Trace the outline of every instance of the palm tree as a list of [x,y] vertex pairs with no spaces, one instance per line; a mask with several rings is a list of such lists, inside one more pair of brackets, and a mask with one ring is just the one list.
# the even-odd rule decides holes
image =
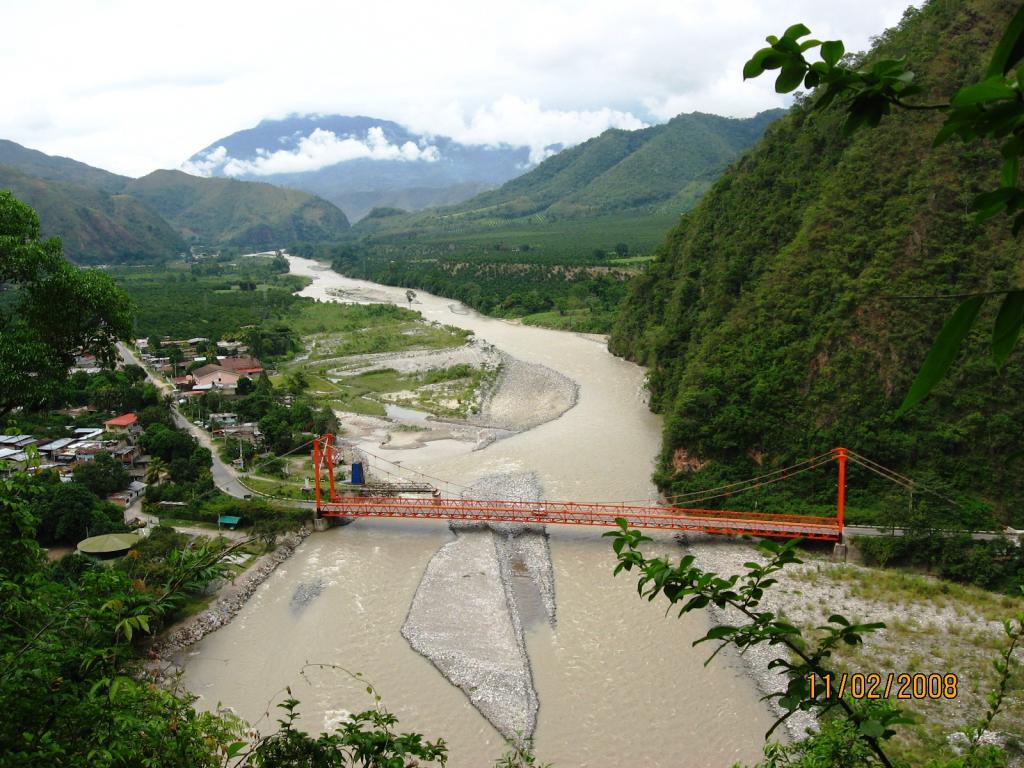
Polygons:
[[167,471],[167,464],[160,458],[155,456],[151,458],[146,470],[145,479],[148,484],[159,484],[162,474]]

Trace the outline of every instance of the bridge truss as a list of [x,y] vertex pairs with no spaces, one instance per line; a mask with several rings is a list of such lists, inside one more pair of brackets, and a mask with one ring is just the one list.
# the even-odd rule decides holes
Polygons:
[[[313,440],[316,511],[317,518],[356,518],[361,517],[456,520],[532,524],[554,524],[614,527],[618,518],[625,518],[631,527],[685,532],[841,541],[843,536],[847,450],[839,447],[813,461],[812,468],[834,461],[838,467],[837,515],[826,517],[704,509],[681,506],[639,505],[620,503],[592,503],[568,501],[531,501],[448,498],[369,497],[338,495],[334,474],[336,450],[332,433]],[[326,478],[327,488],[322,487]]]

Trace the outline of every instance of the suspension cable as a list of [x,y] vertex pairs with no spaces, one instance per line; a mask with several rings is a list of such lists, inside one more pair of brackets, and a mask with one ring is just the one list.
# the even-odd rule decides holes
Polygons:
[[816,467],[833,459],[833,455],[830,451],[783,468],[750,478],[706,489],[678,494],[666,498],[670,501],[688,500],[694,497],[702,497],[708,494],[733,489],[739,486],[757,483],[781,475],[778,479],[783,479],[812,464]]
[[957,507],[961,506],[957,501],[943,494],[908,477],[894,471],[874,461],[852,451],[848,450],[847,455],[854,462],[893,482],[913,491],[919,490],[935,496]]

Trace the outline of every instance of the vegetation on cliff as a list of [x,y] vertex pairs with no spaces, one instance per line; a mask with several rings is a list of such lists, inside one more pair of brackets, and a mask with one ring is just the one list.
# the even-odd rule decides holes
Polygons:
[[[942,123],[941,114],[913,112],[892,115],[875,130],[846,135],[842,110],[811,111],[802,100],[750,153],[738,161],[664,242],[649,270],[635,279],[610,341],[612,350],[651,367],[652,406],[667,416],[658,482],[670,494],[750,475],[845,444],[950,494],[978,493],[1001,519],[1020,522],[1021,477],[1009,459],[1019,446],[1024,414],[1020,397],[1024,368],[1018,355],[999,374],[984,348],[982,327],[968,339],[965,356],[931,397],[902,417],[896,413],[932,340],[956,302],[925,301],[905,297],[1008,288],[1021,283],[1022,247],[1005,225],[978,225],[969,207],[999,170],[1000,154],[988,145],[951,143],[933,149],[932,141]],[[996,0],[932,4],[908,11],[899,27],[882,34],[869,57],[907,58],[926,96],[943,101],[962,86],[979,80],[1015,4]],[[869,518],[908,508],[905,497],[889,498],[854,478],[853,512]],[[937,505],[930,510],[934,521],[989,525],[988,511],[963,502],[960,507]],[[792,498],[762,496],[745,503],[782,502],[795,506],[797,497],[831,500],[833,481],[811,476]]]

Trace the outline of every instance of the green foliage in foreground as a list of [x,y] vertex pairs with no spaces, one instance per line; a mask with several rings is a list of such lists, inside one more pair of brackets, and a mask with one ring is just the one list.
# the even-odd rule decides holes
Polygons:
[[[844,444],[911,477],[934,477],[958,498],[968,493],[990,504],[1001,521],[1023,522],[1024,478],[1013,463],[1024,428],[1024,362],[1016,355],[998,374],[986,350],[992,340],[976,330],[966,337],[966,358],[928,399],[903,416],[897,414],[916,371],[956,299],[926,303],[907,297],[1000,289],[1020,278],[1020,245],[1005,227],[979,226],[968,209],[981,184],[998,175],[1002,157],[982,144],[931,146],[943,120],[937,112],[894,114],[872,131],[844,134],[845,113],[835,107],[814,111],[802,103],[722,178],[665,242],[649,271],[634,279],[610,341],[612,350],[650,366],[652,407],[666,416],[658,482],[668,493],[675,493],[753,476]],[[923,89],[947,95],[980,78],[993,50],[992,25],[1000,28],[1012,18],[1017,5],[1000,0],[930,4],[908,13],[900,27],[883,35],[864,64],[907,56]],[[881,513],[882,487],[865,485],[864,506]],[[834,485],[823,482],[813,489],[820,504],[833,503]],[[981,309],[981,323],[993,322],[996,306]]]
[[[811,711],[825,722],[820,731],[791,745],[768,744],[763,768],[822,768],[840,765],[855,768],[872,766],[909,767],[906,763],[893,757],[892,741],[900,726],[911,722],[891,699],[856,699],[820,685],[824,679],[838,679],[833,656],[841,647],[862,645],[865,634],[885,629],[883,622],[854,623],[842,615],[832,614],[813,636],[764,606],[765,593],[777,583],[776,574],[789,565],[802,562],[796,557],[797,540],[781,544],[766,539],[757,545],[764,562],[747,562],[745,573],[725,576],[695,566],[695,557],[689,554],[676,563],[663,558],[647,558],[640,547],[651,538],[631,528],[625,519],[618,518],[618,530],[603,534],[611,538],[618,562],[613,573],[637,571],[637,591],[650,602],[662,596],[682,614],[712,606],[725,612],[726,620],[738,623],[715,625],[693,644],[718,643],[706,664],[728,646],[742,652],[754,646],[769,646],[779,654],[767,666],[779,670],[788,682],[784,690],[764,697],[775,701],[784,712],[766,734],[766,739],[795,712]],[[999,677],[995,688],[987,697],[988,709],[976,723],[966,725],[967,748],[961,756],[937,757],[926,764],[931,768],[992,768],[1005,765],[1005,756],[999,748],[982,744],[982,737],[992,730],[1004,703],[1011,680],[1020,675],[1021,665],[1016,653],[1024,640],[1024,611],[1004,622],[1005,644],[992,663]]]

